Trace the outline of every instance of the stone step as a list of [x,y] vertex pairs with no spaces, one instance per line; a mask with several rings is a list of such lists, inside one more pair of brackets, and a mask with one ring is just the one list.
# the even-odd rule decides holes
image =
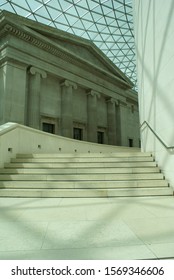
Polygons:
[[96,189],[105,188],[135,188],[139,187],[140,188],[145,188],[143,187],[149,188],[168,187],[168,182],[165,180],[147,180],[125,181],[103,181],[99,180],[101,181],[0,181],[0,188],[16,188],[16,189],[20,188],[29,189],[27,188],[36,189],[42,188],[45,189],[66,189],[77,189],[98,188]]
[[171,188],[157,188],[159,189],[153,188],[127,188],[123,189],[77,189],[79,190],[74,189],[68,190],[70,189],[51,189],[53,190],[47,189],[44,190],[40,189],[0,189],[0,197],[37,197],[39,198],[44,197],[48,198],[52,197],[61,197],[66,198],[70,197],[70,198],[74,197],[74,198],[103,197],[128,197],[133,196],[131,197],[142,196],[167,196],[172,195],[172,191]]
[[36,163],[40,163],[44,162],[49,163],[55,163],[66,162],[70,163],[77,162],[140,162],[149,162],[154,160],[153,157],[146,157],[140,156],[138,157],[100,157],[102,158],[96,157],[86,157],[79,158],[81,157],[74,158],[76,157],[68,158],[69,157],[61,158],[62,157],[58,158],[15,158],[11,159],[11,162],[14,163],[25,163],[29,162],[32,163],[32,162]]
[[83,162],[79,162],[71,163],[67,162],[63,163],[58,162],[52,163],[43,162],[37,163],[5,163],[4,167],[7,168],[30,168],[34,169],[33,168],[39,169],[37,168],[44,168],[48,169],[49,168],[94,168],[92,167],[99,168],[120,168],[143,167],[156,167],[156,163],[153,161],[149,161],[145,162],[101,162],[86,162],[88,163]]
[[0,169],[0,174],[48,174],[48,175],[53,174],[94,174],[92,173],[99,174],[130,174],[137,173],[135,174],[144,173],[159,173],[160,171],[158,167],[147,167],[143,168],[139,167],[137,168],[66,168],[40,169],[34,169],[30,168],[30,169],[25,168],[15,169]]
[[85,157],[93,158],[97,157],[98,158],[107,157],[105,158],[116,157],[147,157],[151,156],[151,153],[143,152],[118,152],[114,153],[112,152],[110,153],[63,153],[45,154],[18,154],[17,153],[16,158],[66,158],[80,158],[78,157],[87,158]]
[[80,154],[76,153],[70,154],[18,154],[16,158],[11,160],[11,163],[6,163],[4,169],[0,169],[0,196],[3,197],[87,197],[111,197],[132,196],[173,195],[173,190],[169,187],[168,183],[164,178],[150,153],[143,153],[136,151],[127,150],[127,152],[109,153],[95,153]]
[[142,174],[67,174],[61,175],[63,174],[57,175],[58,174],[46,175],[42,174],[38,175],[32,174],[16,174],[4,175],[0,175],[0,181],[5,181],[14,180],[18,181],[19,180],[28,181],[26,180],[37,181],[35,180],[42,181],[42,180],[49,181],[55,180],[58,181],[65,181],[86,180],[84,181],[91,180],[95,180],[93,181],[102,180],[106,180],[110,181],[115,180],[140,180],[138,179],[145,180],[149,179],[147,180],[153,179],[151,180],[159,179],[163,179],[163,174],[159,173],[147,173]]

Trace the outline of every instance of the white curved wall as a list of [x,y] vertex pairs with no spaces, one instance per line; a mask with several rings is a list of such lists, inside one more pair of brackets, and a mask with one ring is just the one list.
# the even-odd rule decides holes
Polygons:
[[[117,146],[99,144],[82,141],[72,139],[44,132],[25,126],[14,123],[7,123],[0,126],[0,167],[3,167],[5,163],[10,161],[10,159],[16,157],[16,154],[21,153],[64,153],[71,153],[73,154],[77,152],[80,153],[108,153],[129,151],[130,153],[130,148]],[[139,151],[139,148],[131,148],[131,151]]]
[[[134,26],[137,57],[138,82],[140,118],[141,125],[145,121],[149,124],[156,133],[164,142],[168,146],[174,146],[174,0],[134,0]],[[161,168],[171,184],[174,186],[174,154],[173,149],[166,149],[145,124],[141,129],[142,149],[145,151],[152,151]]]

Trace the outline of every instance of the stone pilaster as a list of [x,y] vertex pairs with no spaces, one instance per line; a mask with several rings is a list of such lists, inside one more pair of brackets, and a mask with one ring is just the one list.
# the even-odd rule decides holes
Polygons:
[[117,136],[116,133],[116,125],[117,127],[116,118],[116,105],[117,101],[112,98],[111,98],[107,100],[107,115],[108,131],[108,144],[112,145],[116,145],[117,144],[116,137]]
[[61,120],[62,131],[62,135],[65,137],[73,138],[73,89],[77,89],[77,84],[71,81],[67,80],[65,80],[62,84],[61,82],[62,92],[62,97],[61,116],[62,122]]
[[28,107],[28,125],[36,129],[40,129],[40,103],[41,85],[41,80],[42,78],[46,78],[47,76],[46,72],[40,69],[33,67],[31,67],[29,71],[32,76],[30,80],[29,88]]
[[88,141],[97,143],[97,98],[101,97],[99,96],[101,95],[97,92],[92,90],[88,92],[87,93],[87,106],[88,124]]

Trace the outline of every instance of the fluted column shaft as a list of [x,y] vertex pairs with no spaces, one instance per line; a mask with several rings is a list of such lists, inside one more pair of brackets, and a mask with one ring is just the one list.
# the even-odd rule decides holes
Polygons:
[[66,80],[61,84],[62,88],[62,104],[61,108],[62,112],[61,111],[62,119],[62,123],[61,121],[62,127],[62,135],[65,137],[73,138],[73,89],[77,89],[77,84],[76,84],[73,82]]
[[40,129],[40,98],[41,84],[41,80],[42,78],[46,78],[47,76],[46,72],[34,67],[32,67],[30,68],[30,72],[33,76],[31,80],[30,78],[30,83],[29,88],[30,88],[29,92],[28,109],[28,125],[31,127],[38,129]]

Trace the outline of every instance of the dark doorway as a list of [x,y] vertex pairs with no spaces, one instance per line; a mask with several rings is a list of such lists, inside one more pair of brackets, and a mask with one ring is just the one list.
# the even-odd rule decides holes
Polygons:
[[98,143],[100,144],[104,144],[104,132],[98,131],[97,133]]
[[129,147],[133,147],[133,139],[129,138]]

